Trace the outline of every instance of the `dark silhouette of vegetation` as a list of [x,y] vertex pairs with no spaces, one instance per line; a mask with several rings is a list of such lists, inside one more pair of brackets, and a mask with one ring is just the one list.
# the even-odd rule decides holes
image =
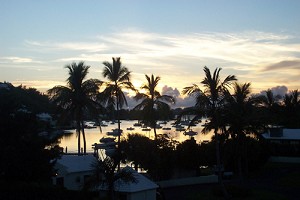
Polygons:
[[75,119],[76,123],[76,131],[78,138],[78,155],[80,155],[81,146],[80,142],[82,133],[83,139],[83,153],[86,154],[86,142],[84,128],[84,116],[85,112],[94,112],[97,108],[98,103],[96,98],[99,92],[99,88],[102,83],[99,79],[91,79],[85,80],[87,76],[90,67],[85,65],[83,61],[78,63],[79,64],[73,63],[64,67],[69,70],[69,76],[67,80],[67,86],[56,86],[48,90],[48,93],[52,102],[58,106],[62,108],[65,113],[69,113]]
[[[51,133],[51,128],[50,124],[44,125],[45,122],[40,120],[37,116],[39,113],[52,111],[48,98],[44,95],[32,88],[26,88],[21,86],[15,87],[8,83],[4,83],[6,87],[0,87],[0,129],[1,136],[0,144],[1,148],[0,161],[0,181],[9,183],[14,182],[35,182],[44,183],[50,181],[53,172],[51,160],[55,158],[59,153],[53,149],[44,148],[54,142],[52,139],[43,137],[39,133],[46,131]],[[32,105],[37,102],[36,106]]]
[[209,121],[203,129],[203,133],[211,131],[209,130],[214,130],[214,133],[216,145],[216,157],[218,172],[218,179],[220,184],[223,189],[225,195],[228,199],[228,196],[222,181],[221,162],[220,154],[219,147],[220,149],[219,138],[219,132],[217,131],[222,131],[225,125],[224,122],[224,117],[223,112],[225,100],[225,96],[224,92],[227,92],[230,87],[233,83],[233,82],[237,80],[234,75],[230,75],[226,77],[223,81],[221,81],[220,74],[221,68],[216,68],[212,75],[208,67],[204,67],[205,76],[201,83],[204,87],[204,90],[201,90],[199,86],[195,84],[193,86],[185,87],[182,94],[194,95],[196,102],[195,106],[198,111],[195,118],[202,117],[207,117]]
[[225,110],[227,129],[227,133],[229,134],[235,145],[235,151],[233,152],[235,156],[235,162],[237,166],[239,177],[242,182],[243,179],[242,160],[245,161],[244,165],[246,169],[248,168],[247,157],[248,151],[247,146],[248,148],[247,141],[248,141],[246,137],[251,135],[258,135],[261,130],[263,130],[263,124],[259,121],[259,116],[255,109],[255,105],[258,99],[249,95],[251,94],[250,87],[250,83],[241,84],[235,83],[234,88],[233,94],[226,93],[226,101]]
[[145,75],[147,82],[141,86],[141,90],[146,92],[142,93],[140,92],[139,91],[135,97],[136,100],[142,100],[142,102],[137,105],[134,109],[135,110],[142,110],[143,112],[142,119],[144,123],[150,125],[150,127],[154,129],[155,140],[157,139],[157,135],[156,131],[157,121],[159,119],[159,115],[162,115],[167,113],[170,111],[170,107],[168,103],[175,103],[175,99],[171,96],[167,95],[162,95],[157,91],[157,87],[159,80],[160,82],[160,77],[158,76],[156,77],[152,74],[150,78],[148,75]]
[[118,143],[120,143],[120,136],[121,134],[119,111],[124,105],[127,105],[127,102],[126,97],[123,91],[124,89],[135,90],[132,84],[130,79],[131,77],[131,73],[128,69],[128,68],[122,65],[120,56],[116,58],[112,58],[113,62],[114,63],[110,63],[106,61],[102,63],[105,66],[103,72],[103,77],[108,79],[109,80],[103,84],[105,84],[105,88],[103,92],[102,92],[104,100],[107,103],[108,107],[112,105],[116,107],[117,111],[118,128],[119,130]]
[[122,181],[126,183],[132,182],[136,182],[137,181],[132,172],[125,169],[120,170],[116,172],[118,166],[122,159],[122,156],[118,153],[116,152],[110,156],[106,156],[106,158],[102,161],[103,160],[98,160],[94,163],[92,165],[93,170],[93,174],[85,184],[84,187],[85,190],[98,191],[100,190],[100,197],[102,191],[107,190],[107,197],[111,200],[117,199],[115,193],[115,189],[118,185],[118,181]]
[[164,135],[158,135],[157,141],[154,141],[145,136],[138,134],[129,134],[126,140],[122,141],[121,146],[125,153],[127,161],[133,161],[135,169],[140,168],[147,170],[152,179],[157,180],[164,180],[169,178],[172,176],[175,163],[175,149],[176,141],[173,141]]

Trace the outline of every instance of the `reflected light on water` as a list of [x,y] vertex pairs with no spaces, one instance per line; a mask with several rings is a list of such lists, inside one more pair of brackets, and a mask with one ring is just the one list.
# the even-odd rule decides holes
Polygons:
[[[87,148],[87,152],[93,152],[92,144],[99,143],[99,140],[103,137],[107,137],[107,132],[112,131],[112,129],[116,129],[119,125],[117,123],[113,124],[106,123],[109,125],[102,128],[102,133],[101,134],[99,127],[95,128],[85,129],[86,140]],[[136,120],[122,120],[121,127],[123,133],[120,139],[125,138],[127,134],[133,134],[138,133],[146,136],[154,140],[154,133],[153,129],[150,131],[142,131],[142,127],[135,127],[132,125],[138,121]],[[176,128],[171,125],[174,121],[170,121],[166,124],[161,124],[162,128],[157,129],[157,134],[168,134],[170,138],[177,141],[182,142],[190,138],[191,137],[187,135],[183,135],[184,131],[176,131]],[[73,134],[67,136],[61,137],[59,145],[65,149],[67,146],[68,153],[73,153],[77,152],[77,148],[78,140],[75,130],[72,130]],[[191,127],[191,131],[192,130],[199,133],[193,137],[199,143],[206,141],[210,141],[213,134],[213,132],[206,134],[202,134],[201,131],[203,129],[202,124],[204,123],[200,123],[196,126]],[[167,127],[171,128],[171,130],[164,130],[162,129]],[[126,130],[130,127],[134,127],[134,130]],[[81,146],[83,147],[82,135],[81,137]],[[186,128],[188,126],[183,126]]]

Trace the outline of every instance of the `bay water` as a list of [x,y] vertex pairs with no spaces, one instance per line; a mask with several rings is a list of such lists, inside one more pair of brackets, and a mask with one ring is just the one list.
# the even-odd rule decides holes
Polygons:
[[[104,137],[110,137],[112,136],[107,136],[107,132],[111,132],[114,129],[118,129],[118,123],[108,122],[103,122],[108,126],[101,126],[102,132],[101,132],[99,127],[91,128],[85,128],[87,152],[92,152],[94,151],[92,147],[93,143],[99,143],[99,140]],[[145,136],[151,138],[149,139],[154,139],[154,133],[153,129],[149,130],[146,130],[139,126],[134,126],[134,124],[139,122],[136,120],[121,120],[121,128],[123,131],[121,138],[126,138],[128,134],[133,134],[137,133]],[[157,134],[166,134],[171,139],[180,142],[190,139],[190,136],[184,135],[184,131],[179,131],[175,129],[177,128],[172,126],[175,121],[169,121],[165,123],[159,123],[161,128],[156,129]],[[59,140],[59,144],[64,150],[66,153],[66,147],[68,153],[77,153],[77,146],[78,138],[75,130],[67,130],[72,132],[71,134],[64,136]],[[213,132],[206,134],[202,134],[201,131],[202,131],[204,122],[200,122],[195,126],[191,126],[190,130],[194,131],[198,133],[197,135],[193,136],[195,140],[199,143],[207,141],[210,141],[213,134]],[[81,146],[83,146],[82,135],[81,137]],[[133,130],[126,130],[130,127],[135,129]],[[182,126],[186,129],[189,126]],[[167,128],[171,130],[163,130]]]

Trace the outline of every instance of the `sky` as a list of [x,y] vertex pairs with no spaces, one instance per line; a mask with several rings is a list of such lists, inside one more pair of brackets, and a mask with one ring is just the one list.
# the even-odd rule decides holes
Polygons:
[[138,88],[146,81],[145,74],[150,75],[161,76],[159,87],[164,94],[171,94],[181,98],[182,89],[193,84],[200,84],[204,77],[203,67],[206,66],[213,70],[218,67],[222,68],[221,77],[225,78],[228,75],[235,75],[240,83],[251,82],[252,92],[256,94],[269,88],[283,94],[291,90],[300,89],[300,1],[295,0],[147,0],[46,0],[0,0],[0,82],[6,81],[16,85],[23,85],[36,88],[42,92],[56,85],[64,85],[69,72],[63,67],[74,62],[84,61],[91,68],[87,78],[97,78],[101,80],[105,80],[102,75],[104,61],[112,62],[112,57],[121,57],[122,62],[132,73],[132,82]]

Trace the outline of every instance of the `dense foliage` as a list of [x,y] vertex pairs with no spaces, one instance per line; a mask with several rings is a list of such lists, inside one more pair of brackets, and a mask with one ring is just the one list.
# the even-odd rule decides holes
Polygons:
[[36,90],[31,88],[28,89],[22,86],[14,87],[8,83],[4,83],[0,89],[0,128],[1,138],[0,142],[1,150],[0,158],[1,162],[0,167],[0,180],[35,181],[49,181],[52,174],[52,165],[50,162],[54,155],[52,151],[45,149],[45,146],[53,142],[39,136],[39,133],[46,130],[51,127],[37,118],[36,114],[43,112],[49,112],[51,107],[47,97]]

